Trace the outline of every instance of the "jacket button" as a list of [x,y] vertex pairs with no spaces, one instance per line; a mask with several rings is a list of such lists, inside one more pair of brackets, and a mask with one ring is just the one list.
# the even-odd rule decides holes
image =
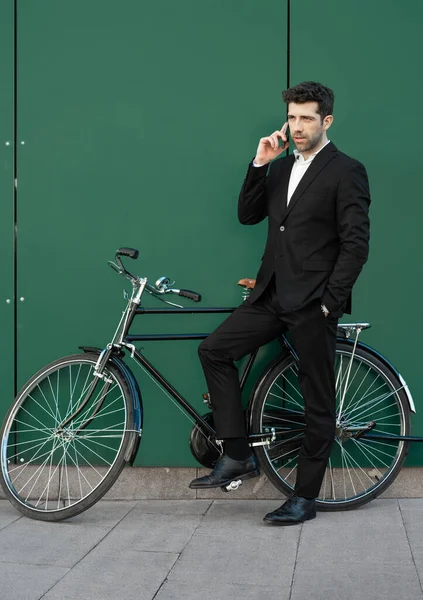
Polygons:
[[280,230],[282,233],[285,229],[285,227],[284,226],[280,226]]

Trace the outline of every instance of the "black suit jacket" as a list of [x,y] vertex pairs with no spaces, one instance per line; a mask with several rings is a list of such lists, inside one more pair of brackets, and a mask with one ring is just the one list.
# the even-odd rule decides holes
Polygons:
[[275,272],[277,295],[281,306],[288,310],[295,310],[319,298],[334,316],[341,316],[343,312],[351,312],[351,290],[368,256],[369,238],[369,213],[370,195],[367,175],[364,166],[359,162],[338,151],[334,144],[330,142],[315,157],[298,185],[287,208],[287,196],[290,174],[295,158],[293,154],[262,167],[255,167],[250,164],[239,198],[238,213],[240,222],[244,224],[256,224],[268,216],[268,237],[255,288],[250,297],[251,303],[257,300]]

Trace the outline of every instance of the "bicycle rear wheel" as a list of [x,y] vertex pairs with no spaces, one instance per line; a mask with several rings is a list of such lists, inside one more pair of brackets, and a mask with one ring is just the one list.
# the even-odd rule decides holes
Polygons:
[[[317,501],[317,507],[321,510],[343,510],[357,507],[368,502],[383,492],[393,481],[402,467],[409,448],[409,441],[387,440],[387,436],[410,435],[411,430],[409,406],[403,384],[392,370],[383,362],[366,349],[358,346],[353,356],[353,344],[346,342],[337,342],[335,369],[337,388],[337,415],[338,427],[325,475]],[[273,427],[276,433],[276,440],[267,447],[257,447],[256,452],[264,471],[276,487],[286,494],[292,493],[295,485],[299,449],[303,440],[305,428],[304,402],[299,388],[297,364],[290,355],[278,360],[260,380],[250,400],[250,431],[263,432]],[[372,421],[377,424],[367,435],[357,438],[352,435]]]
[[[32,377],[22,389],[6,415],[1,431],[1,484],[8,498],[14,506],[24,514],[32,518],[49,521],[57,521],[77,515],[91,506],[101,498],[113,484],[125,465],[125,451],[131,435],[132,417],[132,405],[130,393],[124,377],[114,365],[108,364],[104,371],[104,379],[94,377],[94,368],[99,355],[87,353],[65,357],[49,364]],[[87,404],[83,405],[91,388],[93,392]],[[76,415],[67,424],[63,424],[71,415]]]

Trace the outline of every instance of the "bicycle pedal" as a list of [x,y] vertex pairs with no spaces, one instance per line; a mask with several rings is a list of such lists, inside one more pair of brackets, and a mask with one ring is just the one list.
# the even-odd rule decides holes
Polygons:
[[228,492],[237,490],[242,484],[242,480],[234,480],[227,485],[221,487],[222,491],[224,491]]

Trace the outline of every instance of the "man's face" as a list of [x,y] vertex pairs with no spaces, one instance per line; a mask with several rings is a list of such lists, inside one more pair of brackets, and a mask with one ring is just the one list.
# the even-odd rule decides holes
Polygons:
[[309,152],[318,147],[322,141],[325,132],[326,116],[322,123],[321,115],[318,112],[318,102],[306,102],[304,103],[289,103],[288,108],[288,120],[291,138],[294,142],[296,147],[299,152]]

